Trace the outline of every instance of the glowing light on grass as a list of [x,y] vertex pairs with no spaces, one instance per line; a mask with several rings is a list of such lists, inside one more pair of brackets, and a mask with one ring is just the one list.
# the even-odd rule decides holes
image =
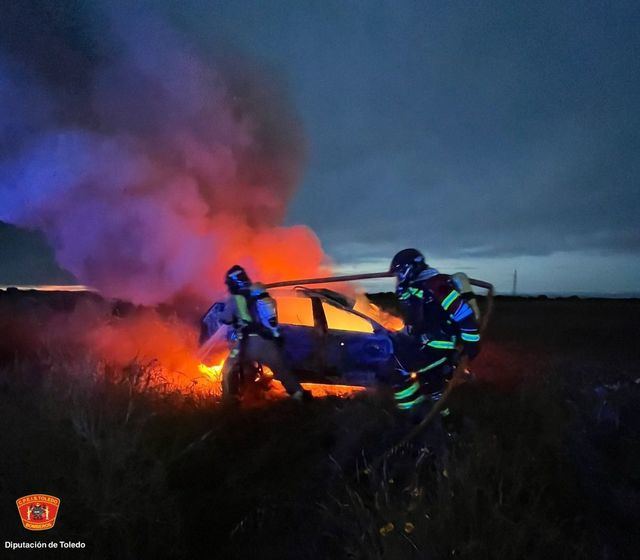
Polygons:
[[305,383],[301,383],[303,388],[310,391],[315,398],[333,396],[345,398],[353,396],[366,390],[366,388],[362,386],[313,383]]

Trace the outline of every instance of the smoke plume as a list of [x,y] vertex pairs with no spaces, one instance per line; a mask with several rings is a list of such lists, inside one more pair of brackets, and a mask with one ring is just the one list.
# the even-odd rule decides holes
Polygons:
[[0,220],[44,232],[60,263],[81,281],[107,294],[150,305],[185,293],[210,298],[220,287],[224,269],[239,261],[264,280],[316,273],[323,262],[323,254],[313,233],[304,226],[281,227],[287,207],[300,177],[305,150],[300,124],[278,81],[242,57],[211,53],[155,14],[123,4],[117,9],[73,2],[8,2],[0,26]]

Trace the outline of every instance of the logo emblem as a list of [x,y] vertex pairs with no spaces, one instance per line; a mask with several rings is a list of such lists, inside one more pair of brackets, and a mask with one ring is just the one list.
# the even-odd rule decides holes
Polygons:
[[16,502],[21,520],[24,528],[35,531],[51,529],[55,523],[60,504],[60,499],[51,495],[41,494],[33,494],[19,498]]

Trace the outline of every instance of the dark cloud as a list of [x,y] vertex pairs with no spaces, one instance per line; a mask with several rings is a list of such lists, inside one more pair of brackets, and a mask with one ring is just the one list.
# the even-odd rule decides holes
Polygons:
[[[640,13],[636,3],[618,3],[608,7],[587,3],[529,3],[496,2],[480,4],[405,4],[392,16],[383,9],[357,23],[363,33],[340,35],[333,49],[341,82],[322,85],[323,104],[333,104],[332,115],[317,126],[316,156],[294,210],[319,232],[330,252],[349,253],[355,240],[370,253],[397,246],[417,243],[441,255],[541,255],[559,251],[639,252],[640,244],[637,223],[640,206],[640,116],[636,108],[640,103],[640,38],[635,23]],[[355,12],[336,15],[355,22]],[[352,67],[352,74],[345,78],[344,65]]]

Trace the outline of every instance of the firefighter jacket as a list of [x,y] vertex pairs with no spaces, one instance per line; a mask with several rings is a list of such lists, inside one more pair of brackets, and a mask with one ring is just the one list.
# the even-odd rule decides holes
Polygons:
[[218,315],[218,319],[221,323],[230,325],[238,335],[250,335],[255,334],[267,339],[281,339],[277,323],[277,313],[274,300],[268,294],[261,285],[255,284],[249,290],[245,290],[238,294],[232,294],[226,301],[221,311]]
[[428,268],[413,281],[405,285],[399,285],[395,291],[404,314],[407,332],[418,340],[421,348],[445,352],[452,352],[458,344],[462,344],[464,353],[472,360],[479,351],[480,336],[478,326],[472,309],[456,289],[454,283],[449,275],[443,274],[432,268]]
[[249,310],[247,298],[245,295],[237,294],[229,296],[225,302],[222,310],[217,317],[221,323],[232,326],[237,332],[246,332],[254,321]]

